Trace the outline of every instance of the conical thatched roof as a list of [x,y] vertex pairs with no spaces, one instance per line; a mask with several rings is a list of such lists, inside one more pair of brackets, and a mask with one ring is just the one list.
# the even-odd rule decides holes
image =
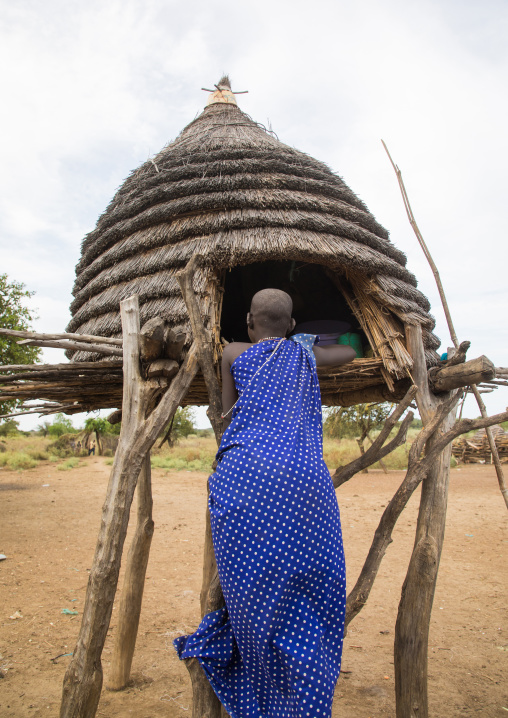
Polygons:
[[[434,324],[426,297],[417,289],[416,279],[406,268],[406,256],[390,243],[387,232],[372,216],[363,202],[324,164],[284,144],[238,108],[226,77],[222,79],[204,111],[182,131],[178,138],[129,176],[99,219],[96,228],[85,237],[75,283],[72,318],[67,331],[112,336],[120,335],[119,301],[135,293],[139,294],[142,322],[154,316],[166,317],[174,327],[186,327],[187,313],[174,274],[196,253],[202,257],[203,269],[196,277],[195,290],[211,302],[207,276],[235,267],[263,262],[292,262],[291,272],[299,270],[294,263],[319,265],[331,274],[349,283],[355,296],[355,276],[369,281],[363,290],[402,321],[422,324],[429,363],[434,363],[439,342],[431,333]],[[207,311],[210,322],[214,312]]]

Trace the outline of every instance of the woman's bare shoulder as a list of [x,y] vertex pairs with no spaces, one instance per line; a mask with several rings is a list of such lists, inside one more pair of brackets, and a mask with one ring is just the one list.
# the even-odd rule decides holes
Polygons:
[[237,357],[253,345],[251,343],[243,342],[233,342],[225,346],[223,353],[223,361],[227,361],[230,366],[234,361]]

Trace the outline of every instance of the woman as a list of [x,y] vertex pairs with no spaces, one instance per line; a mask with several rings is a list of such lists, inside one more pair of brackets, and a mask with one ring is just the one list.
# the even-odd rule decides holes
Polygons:
[[209,507],[216,559],[226,607],[207,615],[194,635],[180,637],[173,642],[181,659],[197,657],[214,690],[232,718],[330,718],[334,688],[340,670],[345,608],[345,572],[339,512],[331,477],[323,461],[321,405],[316,366],[345,364],[355,357],[354,350],[346,346],[316,347],[313,335],[298,335],[287,341],[284,337],[294,329],[291,297],[280,290],[266,289],[254,295],[247,321],[251,343],[233,343],[226,346],[223,356],[223,405],[225,430],[217,456],[217,469],[210,479]]

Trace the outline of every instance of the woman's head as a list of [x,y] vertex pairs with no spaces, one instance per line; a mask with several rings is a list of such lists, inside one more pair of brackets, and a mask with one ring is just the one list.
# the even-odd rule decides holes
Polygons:
[[250,337],[252,341],[256,341],[266,336],[284,336],[294,328],[296,322],[292,318],[292,299],[285,291],[269,288],[257,292],[252,298],[250,311],[247,315],[247,323]]

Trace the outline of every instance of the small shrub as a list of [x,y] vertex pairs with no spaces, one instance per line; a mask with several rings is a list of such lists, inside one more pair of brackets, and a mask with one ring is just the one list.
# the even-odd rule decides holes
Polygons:
[[13,470],[24,470],[34,468],[38,465],[38,461],[33,458],[24,452],[14,451],[16,452],[7,452],[6,454],[2,454],[2,459],[5,455],[7,467]]
[[0,436],[6,437],[16,435],[19,433],[18,428],[18,422],[11,419],[7,419],[0,422]]
[[37,449],[33,449],[28,451],[29,456],[38,461],[42,461],[50,459],[50,455],[45,451]]
[[58,470],[69,470],[79,465],[80,461],[78,457],[71,457],[58,466]]

